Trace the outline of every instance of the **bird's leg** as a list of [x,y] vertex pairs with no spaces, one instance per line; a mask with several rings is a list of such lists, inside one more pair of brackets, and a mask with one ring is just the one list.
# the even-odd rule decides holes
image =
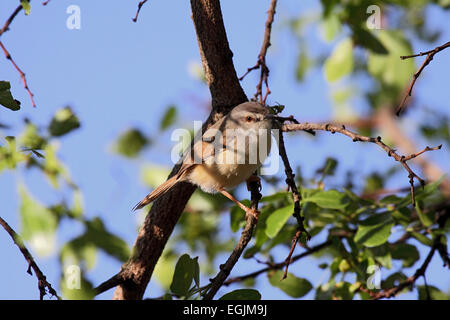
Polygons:
[[243,210],[246,212],[246,220],[249,215],[250,215],[256,218],[257,220],[259,213],[260,212],[256,210],[248,207],[243,204],[238,200],[231,194],[224,189],[221,189],[220,192],[225,196],[231,200],[236,204]]

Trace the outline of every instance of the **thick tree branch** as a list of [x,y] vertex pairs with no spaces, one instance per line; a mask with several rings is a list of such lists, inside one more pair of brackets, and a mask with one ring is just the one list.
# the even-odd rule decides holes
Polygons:
[[11,237],[16,245],[19,249],[26,260],[28,264],[27,274],[28,272],[31,276],[32,274],[31,268],[33,270],[38,280],[38,287],[40,295],[40,300],[43,300],[43,297],[47,294],[47,290],[51,295],[57,297],[59,300],[60,298],[57,293],[46,279],[46,277],[40,269],[36,263],[33,257],[24,244],[21,238],[9,225],[5,220],[0,217],[0,224]]
[[[237,78],[232,59],[232,53],[229,47],[221,12],[219,0],[191,0],[192,16],[197,34],[199,47],[206,78],[210,89],[212,100],[212,111],[204,126],[204,129],[225,115],[235,106],[248,100]],[[195,190],[195,186],[187,183],[179,183],[168,192],[154,202],[140,230],[133,249],[133,255],[123,266],[117,277],[121,280],[114,294],[114,299],[142,299],[144,293],[155,266],[188,200]],[[175,166],[169,177],[173,176],[180,168]]]

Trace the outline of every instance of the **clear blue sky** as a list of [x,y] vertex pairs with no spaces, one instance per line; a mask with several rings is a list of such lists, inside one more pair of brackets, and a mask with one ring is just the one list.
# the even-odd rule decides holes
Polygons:
[[[138,23],[132,23],[138,1],[115,1],[103,2],[83,0],[59,0],[42,7],[39,1],[32,1],[31,15],[19,14],[8,31],[1,39],[25,73],[38,107],[33,109],[17,73],[5,58],[0,55],[0,80],[11,81],[13,95],[22,102],[22,110],[15,113],[0,107],[0,122],[19,128],[25,116],[40,125],[45,125],[57,109],[67,105],[72,106],[82,122],[82,128],[64,138],[58,153],[83,191],[86,217],[100,216],[111,231],[120,236],[131,246],[135,239],[137,219],[129,210],[148,190],[139,178],[139,168],[149,162],[170,166],[170,134],[161,135],[156,145],[137,160],[129,161],[111,154],[110,147],[117,135],[127,127],[138,127],[150,135],[155,134],[166,105],[173,103],[180,107],[180,126],[194,120],[204,120],[208,113],[207,109],[198,109],[198,101],[209,102],[208,89],[188,73],[188,63],[200,61],[195,33],[190,16],[189,1],[174,1],[151,0],[142,9]],[[287,19],[302,11],[319,12],[319,1],[284,0],[279,3],[268,60],[272,93],[268,102],[286,104],[286,115],[292,114],[302,121],[315,121],[329,119],[332,110],[328,93],[329,88],[320,69],[316,71],[302,85],[295,82],[294,68],[299,44],[283,25]],[[340,159],[339,175],[329,181],[329,187],[339,186],[347,169],[357,168],[357,173],[363,175],[375,169],[382,170],[393,163],[376,146],[354,145],[346,137],[322,135],[314,140],[303,135],[289,141],[292,164],[301,165],[303,174],[309,176],[328,155]],[[261,44],[269,1],[222,1],[224,19],[238,75],[254,64]],[[0,229],[0,248],[3,259],[0,269],[0,299],[37,299],[38,295],[36,279],[26,274],[27,265],[7,234]],[[30,192],[44,203],[58,202],[60,198],[37,172],[25,175],[4,172],[0,176],[0,200],[3,210],[0,215],[19,231],[17,182],[25,181]],[[442,52],[432,63],[414,89],[419,105],[449,111],[450,93],[446,70],[450,69],[450,52]],[[121,264],[101,253],[96,266],[87,276],[97,285],[119,270]],[[443,270],[441,261],[436,254],[427,272],[428,283],[447,291],[450,287],[450,274]],[[445,30],[437,45],[450,39],[450,19],[434,8],[426,13],[431,29]],[[323,277],[314,260],[306,259],[290,268],[298,276],[306,276],[315,286]],[[51,283],[57,285],[60,272],[57,258],[35,258]],[[81,7],[81,30],[66,29],[67,8],[71,3]],[[263,275],[258,282],[265,299],[283,299],[287,296],[269,285]],[[450,172],[448,146],[443,151],[428,155],[446,171]],[[0,22],[5,21],[19,1],[0,1]],[[245,79],[243,86],[249,98],[254,93],[258,75],[254,72]],[[60,243],[77,235],[80,230],[73,230],[70,225],[63,225],[58,235]],[[236,275],[259,266],[253,261],[240,261],[232,273]],[[419,112],[410,112],[403,125],[417,125]],[[162,293],[153,280],[148,296],[157,296]],[[314,55],[327,47],[318,41],[311,49]],[[413,41],[415,52],[429,49],[419,42]],[[318,31],[312,27],[307,37],[319,37]],[[280,249],[277,258],[283,260],[288,252]],[[223,228],[230,228],[226,215],[222,222]],[[17,133],[0,131],[0,137]],[[106,299],[112,296],[111,291],[100,296]],[[415,298],[415,294],[407,294],[401,298]],[[217,258],[218,264],[224,261],[225,255]],[[405,274],[412,274],[415,269],[406,269]],[[427,251],[421,250],[421,260]]]

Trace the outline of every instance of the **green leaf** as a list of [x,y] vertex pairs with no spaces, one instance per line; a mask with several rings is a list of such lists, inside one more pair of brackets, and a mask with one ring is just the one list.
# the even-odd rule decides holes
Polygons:
[[431,239],[424,235],[420,233],[416,232],[411,232],[411,235],[417,240],[423,244],[430,247],[433,245],[433,241]]
[[339,42],[328,59],[325,62],[324,66],[324,70],[326,78],[329,82],[334,82],[347,75],[353,70],[354,61],[353,52],[353,43],[350,38],[346,38]]
[[79,267],[73,265],[65,268],[63,275],[61,278],[60,283],[61,292],[64,299],[71,300],[89,300],[94,299],[96,293],[92,284],[92,283],[85,278]]
[[294,204],[292,204],[278,209],[273,212],[267,219],[265,232],[267,236],[271,238],[275,237],[285,224],[294,211]]
[[421,300],[429,300],[427,299],[436,300],[450,300],[450,296],[437,288],[429,285],[428,287],[428,291],[427,293],[427,288],[424,286],[418,286],[418,299]]
[[37,128],[34,124],[28,123],[26,126],[25,130],[21,136],[19,138],[20,144],[24,147],[28,149],[43,149],[46,143],[46,140],[41,136],[40,136]]
[[86,221],[86,225],[87,229],[85,235],[89,241],[97,247],[101,249],[108,254],[122,262],[124,262],[129,258],[130,254],[130,250],[126,242],[117,236],[107,231],[101,219],[96,217],[90,221]]
[[413,245],[412,245],[405,243],[397,243],[391,247],[391,250],[392,258],[397,260],[401,260],[403,261],[402,266],[406,268],[413,266],[414,264],[420,257],[418,249]]
[[367,247],[373,247],[381,245],[386,242],[389,237],[391,233],[391,230],[394,225],[394,221],[391,216],[389,212],[387,212],[380,214],[376,214],[370,217],[363,221],[359,222],[358,229],[354,239],[356,243],[365,245]]
[[20,209],[21,225],[21,234],[24,240],[27,240],[31,242],[31,246],[37,251],[39,255],[46,256],[50,255],[55,248],[56,244],[55,234],[58,224],[58,219],[51,211],[29,195],[24,186],[19,186],[19,192],[21,199]]
[[80,127],[80,123],[79,120],[70,107],[66,107],[58,110],[55,114],[49,125],[48,129],[50,134],[55,137],[64,135]]
[[269,281],[271,285],[280,289],[284,292],[290,296],[294,298],[299,298],[305,296],[313,287],[309,281],[303,278],[299,278],[292,274],[293,273],[288,273],[286,279],[281,280],[284,272],[279,270],[270,275],[269,276]]
[[192,281],[194,278],[195,267],[193,261],[188,254],[183,254],[179,259],[175,267],[172,283],[169,289],[175,294],[181,296],[186,296],[190,288]]
[[329,190],[327,191],[321,191],[317,192],[310,196],[303,199],[302,202],[313,202],[318,206],[322,208],[329,209],[343,209],[350,203],[350,199],[348,197],[345,193],[338,192],[337,190]]
[[388,50],[389,54],[381,54],[370,51],[368,58],[368,71],[384,85],[387,85],[399,91],[403,90],[404,88],[410,80],[415,71],[414,59],[401,60],[399,56],[412,54],[411,45],[405,38],[401,31],[396,31],[378,30],[379,39],[384,47]]
[[331,41],[340,33],[341,29],[341,23],[337,15],[333,14],[330,14],[323,19],[323,22],[321,26],[326,41],[329,42]]
[[31,6],[29,0],[20,0],[20,4],[21,4],[23,9],[25,13],[25,15],[29,15],[31,8]]
[[353,38],[356,44],[360,45],[370,50],[375,53],[383,55],[388,54],[388,51],[383,44],[373,33],[361,28],[354,28],[353,31]]
[[149,141],[141,131],[137,129],[129,129],[121,134],[117,140],[114,147],[114,151],[126,157],[131,158],[136,157],[140,153],[142,149],[148,145]]
[[0,105],[2,105],[7,108],[11,110],[16,111],[20,109],[20,102],[12,97],[10,90],[11,87],[9,82],[5,81],[0,81]]
[[160,125],[160,130],[162,131],[166,129],[175,123],[177,116],[177,110],[175,106],[174,105],[170,105],[166,110],[162,118]]
[[257,290],[251,289],[237,289],[222,296],[219,300],[261,300],[261,295]]

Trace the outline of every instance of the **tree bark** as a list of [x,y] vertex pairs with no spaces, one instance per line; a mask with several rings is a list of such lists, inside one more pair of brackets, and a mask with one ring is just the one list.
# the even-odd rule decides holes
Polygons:
[[[206,78],[211,93],[212,103],[212,112],[202,128],[206,128],[226,114],[235,106],[248,100],[238,80],[232,59],[233,55],[230,50],[222,17],[221,9],[219,0],[191,0],[192,18],[194,23]],[[131,300],[142,299],[155,266],[184,208],[190,197],[195,190],[195,186],[187,183],[179,183],[168,192],[154,202],[139,232],[132,251],[132,257],[122,267],[120,274],[121,282],[116,288],[113,299],[122,300]],[[170,178],[179,170],[179,166],[175,166],[169,176]]]

